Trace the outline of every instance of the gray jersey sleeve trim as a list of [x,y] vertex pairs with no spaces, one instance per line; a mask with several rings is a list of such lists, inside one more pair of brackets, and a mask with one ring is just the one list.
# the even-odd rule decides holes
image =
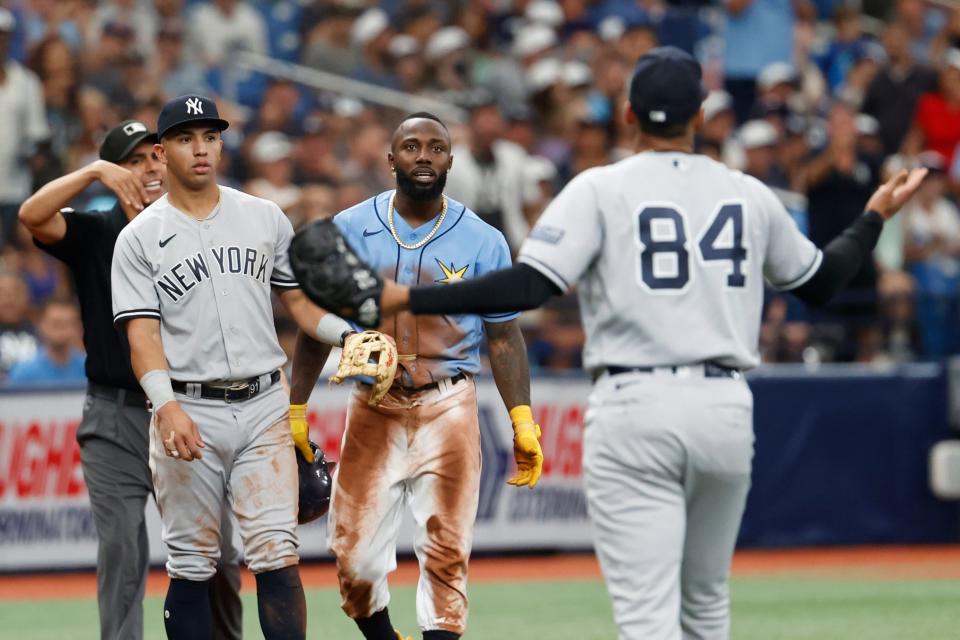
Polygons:
[[526,255],[520,255],[517,259],[517,263],[522,263],[527,265],[534,269],[546,277],[558,287],[561,291],[566,292],[570,287],[563,277],[548,265],[537,259]]
[[293,289],[301,287],[297,281],[293,281],[279,280],[271,279],[270,284],[275,287],[287,289]]
[[134,318],[145,317],[161,319],[161,315],[159,311],[154,309],[134,309],[120,312],[114,315],[114,325],[118,325],[121,323]]
[[823,255],[822,251],[818,249],[816,253],[813,261],[809,267],[798,277],[791,281],[784,284],[771,283],[776,290],[780,291],[788,291],[801,286],[812,278],[819,268],[823,259]]

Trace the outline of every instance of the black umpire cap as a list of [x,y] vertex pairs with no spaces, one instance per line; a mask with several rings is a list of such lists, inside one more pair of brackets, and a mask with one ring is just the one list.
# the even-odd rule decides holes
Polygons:
[[685,123],[690,121],[698,112],[707,94],[702,82],[702,71],[698,62],[688,53],[676,47],[666,46],[652,49],[640,58],[633,72],[629,95],[632,110],[641,122],[662,125]]
[[126,120],[108,132],[99,149],[99,158],[114,163],[123,162],[137,146],[144,142],[157,143],[158,137],[155,132],[150,131],[144,123],[134,120]]
[[157,136],[162,139],[167,132],[176,127],[190,123],[205,122],[209,123],[215,128],[222,131],[228,128],[229,123],[220,117],[215,102],[207,97],[196,95],[183,95],[168,101],[163,107],[158,117]]

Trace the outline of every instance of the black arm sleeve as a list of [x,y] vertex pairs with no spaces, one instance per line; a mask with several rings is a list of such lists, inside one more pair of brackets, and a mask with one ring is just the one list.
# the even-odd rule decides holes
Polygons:
[[461,282],[451,286],[423,286],[411,288],[409,298],[409,309],[415,314],[453,314],[466,313],[483,314],[504,313],[527,310],[539,307],[553,295],[558,295],[563,292],[544,275],[526,264],[517,264],[507,269],[495,271],[478,278]]
[[821,265],[809,280],[790,292],[811,305],[823,305],[846,286],[859,271],[866,260],[870,259],[883,227],[884,219],[876,212],[868,211],[857,219],[843,232],[824,247]]

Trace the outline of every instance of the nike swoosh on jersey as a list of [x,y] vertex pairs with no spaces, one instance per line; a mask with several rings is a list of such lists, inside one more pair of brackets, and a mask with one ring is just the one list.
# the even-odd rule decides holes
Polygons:
[[366,229],[364,229],[363,232],[363,237],[367,237],[381,233],[383,230],[381,229],[376,231],[370,232]]
[[162,248],[166,246],[177,234],[174,234],[164,240],[161,240],[159,243],[160,248]]

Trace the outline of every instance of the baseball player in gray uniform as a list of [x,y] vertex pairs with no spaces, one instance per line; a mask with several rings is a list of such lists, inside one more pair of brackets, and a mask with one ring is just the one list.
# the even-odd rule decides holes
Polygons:
[[215,572],[220,546],[220,506],[226,497],[237,519],[247,565],[256,576],[260,626],[267,640],[305,638],[306,606],[298,569],[297,511],[298,475],[288,417],[288,397],[280,383],[280,366],[286,361],[274,328],[270,289],[275,290],[302,330],[321,342],[338,345],[349,324],[311,304],[299,290],[288,266],[287,248],[294,231],[278,205],[216,184],[215,178],[222,147],[220,132],[228,126],[211,100],[196,95],[174,98],[163,107],[158,120],[156,154],[167,169],[168,194],[159,198],[125,227],[117,240],[111,269],[114,322],[127,331],[133,371],[152,405],[150,463],[168,551],[167,570],[171,578],[164,607],[165,628],[170,639],[205,639],[211,636],[211,614],[206,585]]
[[[148,460],[149,413],[147,401],[131,368],[127,340],[112,324],[110,272],[114,246],[121,230],[145,207],[166,192],[165,169],[153,150],[158,137],[143,123],[128,119],[109,131],[99,150],[100,159],[43,186],[20,206],[19,219],[33,235],[36,245],[68,266],[81,304],[88,385],[81,423],[77,432],[82,466],[98,536],[97,584],[101,639],[136,640],[143,637],[143,596],[150,559],[144,508],[153,489]],[[211,583],[211,597],[214,613],[215,638],[240,638],[242,634],[239,553],[233,546],[228,509],[224,509],[225,532],[219,570]],[[96,180],[117,195],[117,205],[108,212],[82,212],[64,207]]]
[[752,395],[740,372],[759,364],[757,345],[764,281],[812,303],[823,303],[847,283],[870,256],[885,219],[894,215],[923,179],[924,171],[902,172],[878,189],[864,214],[821,251],[802,235],[774,194],[759,181],[692,152],[695,129],[701,121],[704,94],[698,62],[678,48],[654,48],[639,60],[631,81],[626,120],[639,126],[638,153],[613,165],[587,170],[573,179],[549,206],[522,246],[516,266],[450,287],[402,287],[389,281],[354,299],[369,309],[378,298],[384,315],[408,308],[415,313],[493,313],[532,308],[577,284],[586,336],[584,361],[595,381],[588,408],[583,452],[586,496],[594,525],[595,543],[622,640],[723,639],[729,636],[728,571],[750,481],[753,450]]

